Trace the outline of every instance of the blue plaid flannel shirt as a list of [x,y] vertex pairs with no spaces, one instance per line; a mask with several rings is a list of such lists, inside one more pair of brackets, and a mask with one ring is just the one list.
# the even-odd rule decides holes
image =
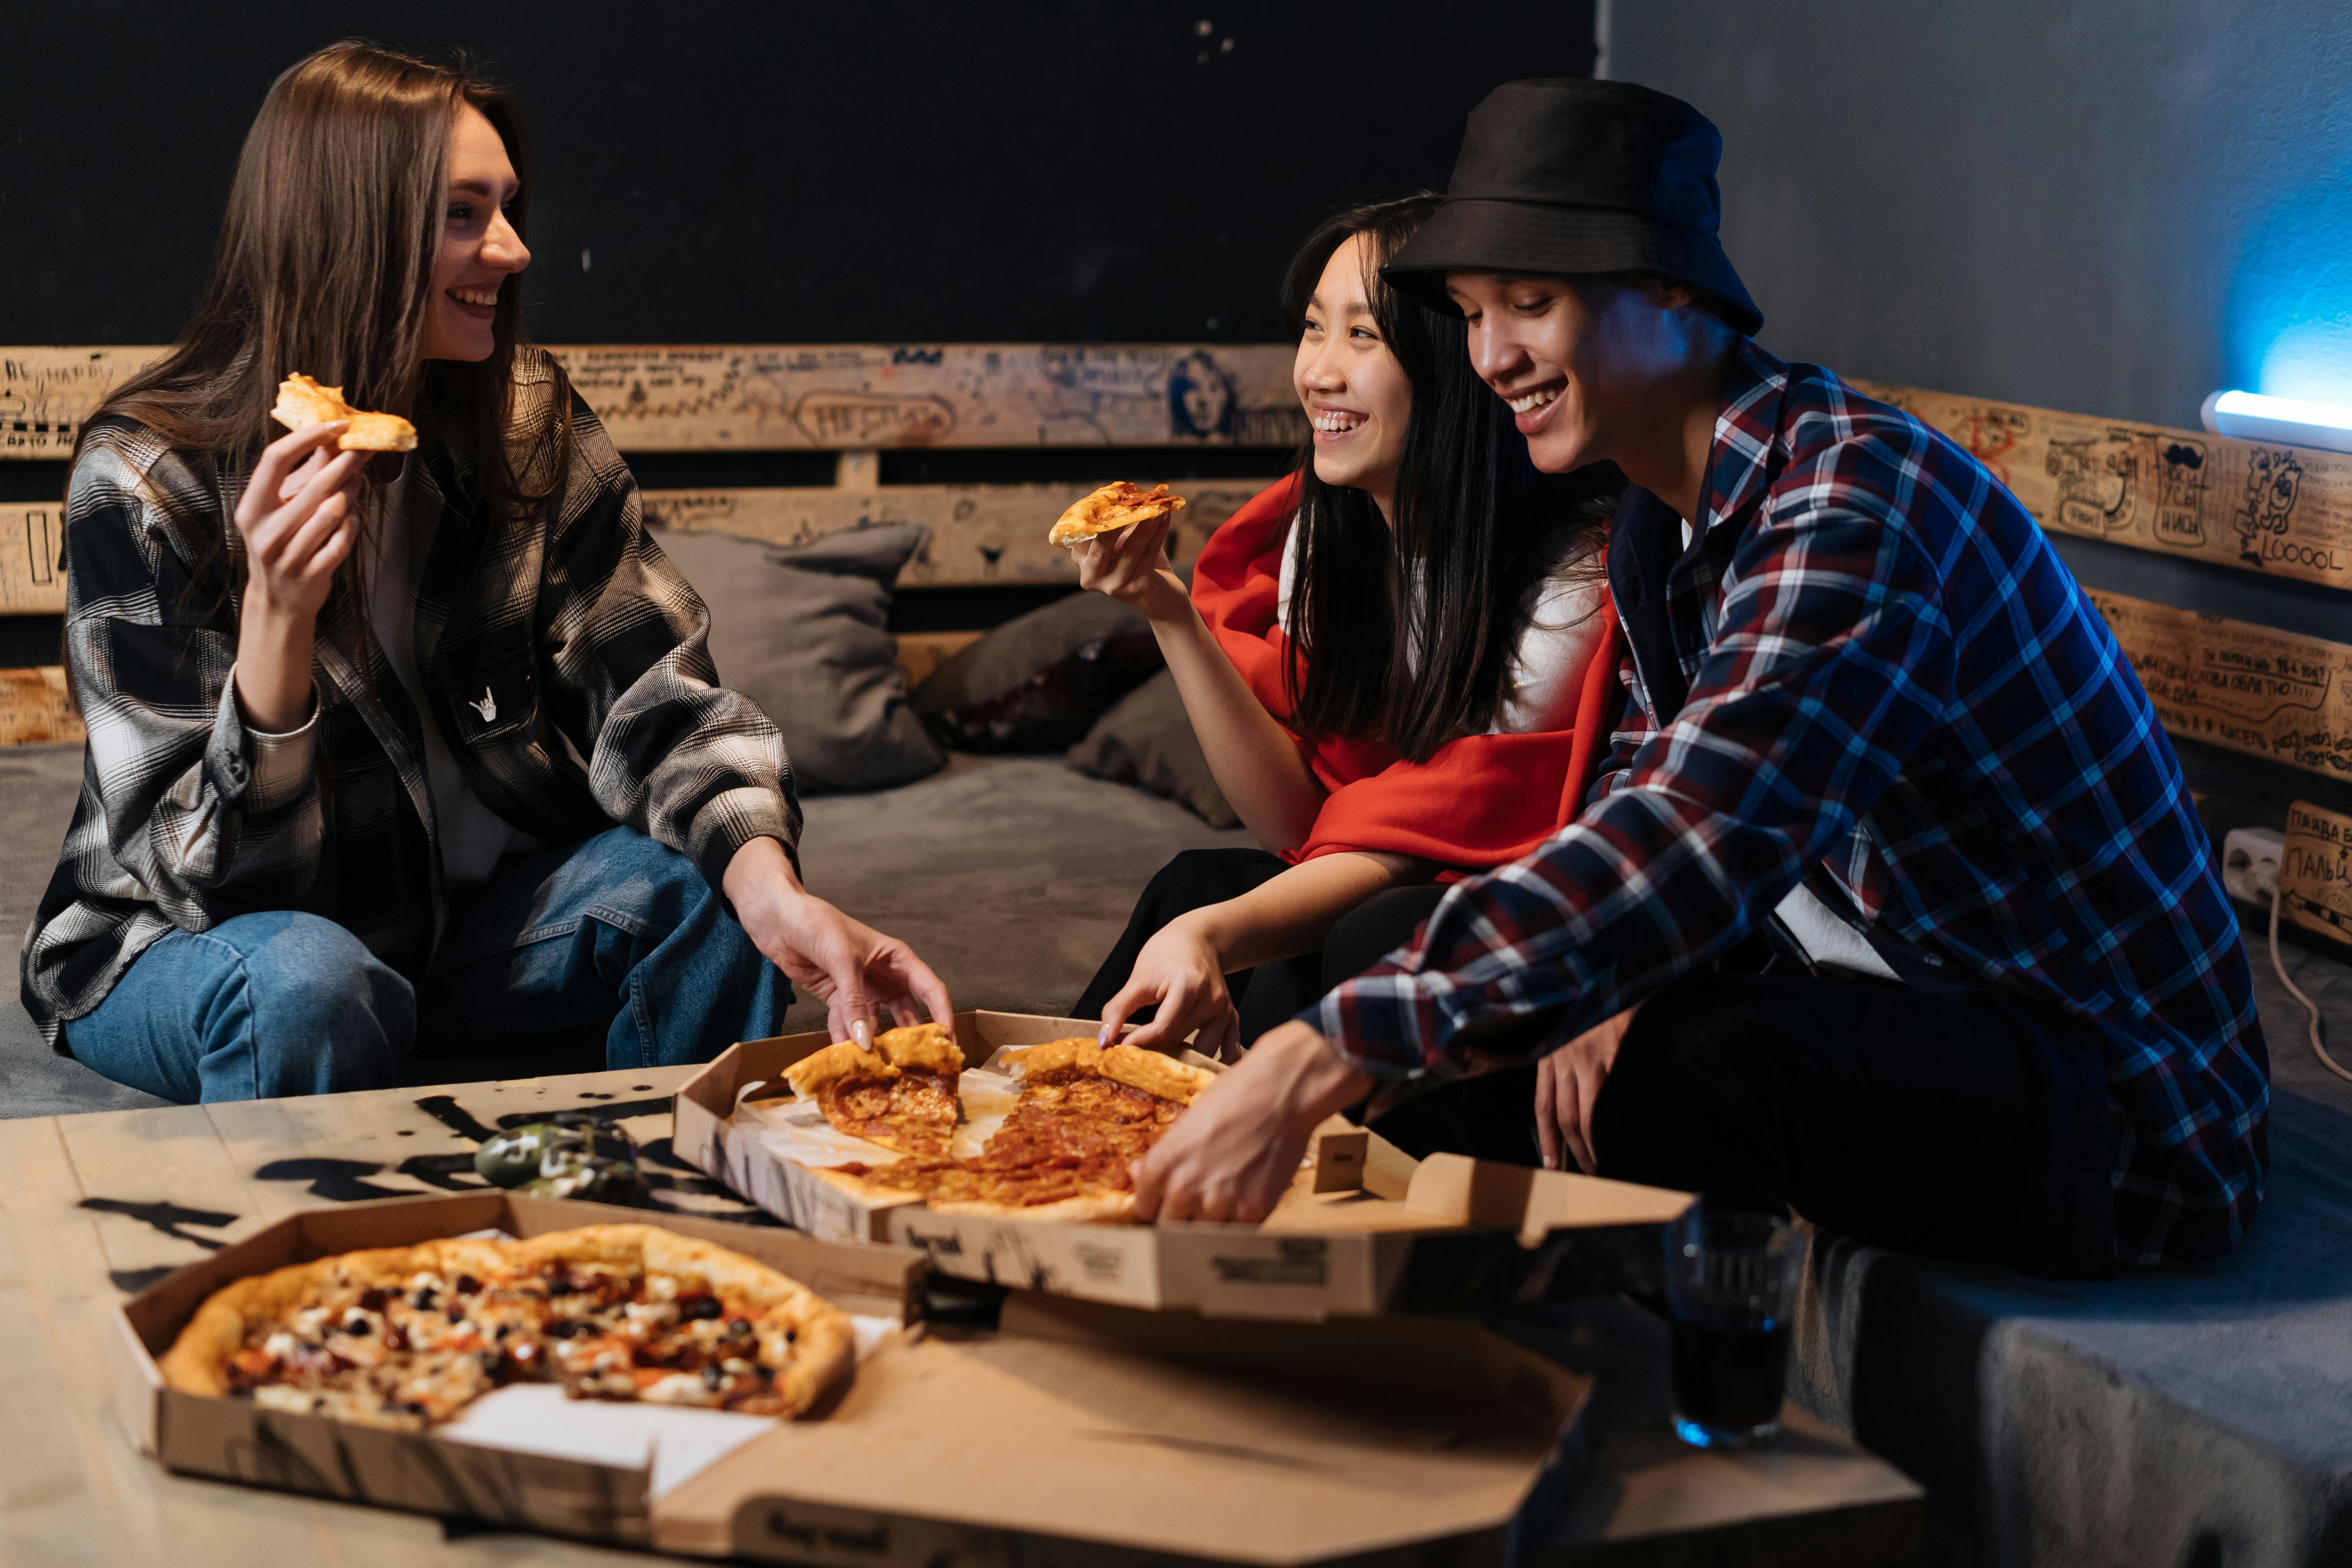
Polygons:
[[1689,691],[1685,706],[1660,730],[1630,654],[1627,710],[1608,765],[1579,820],[1529,858],[1456,885],[1412,945],[1331,993],[1307,1017],[1343,1055],[1379,1077],[1457,1074],[1495,1064],[1458,1038],[1468,1026],[1565,1005],[1547,1050],[1723,954],[1820,863],[1868,921],[1941,967],[2084,1021],[2101,1042],[2113,1111],[2118,1262],[2143,1265],[2201,1261],[2227,1250],[2252,1217],[2265,1182],[2268,1070],[2243,942],[2168,740],[2116,639],[2029,515],[1975,459],[1907,414],[1859,395],[1818,366],[1787,365],[1749,342],[1731,375],[1716,427],[1702,520],[1706,547],[1684,555],[1666,583],[1670,624]]

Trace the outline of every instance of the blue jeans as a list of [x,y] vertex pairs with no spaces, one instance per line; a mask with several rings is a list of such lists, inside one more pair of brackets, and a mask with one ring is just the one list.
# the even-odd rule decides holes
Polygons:
[[606,1025],[606,1067],[625,1068],[709,1060],[735,1040],[774,1035],[791,988],[757,950],[721,899],[687,858],[632,829],[616,827],[582,844],[509,858],[485,886],[457,896],[430,974],[417,986],[379,961],[346,928],[318,915],[279,911],[238,916],[199,934],[175,930],[147,948],[97,1009],[66,1025],[66,1041],[77,1059],[116,1080],[180,1102],[244,1100],[390,1087],[413,1046],[446,1059]]

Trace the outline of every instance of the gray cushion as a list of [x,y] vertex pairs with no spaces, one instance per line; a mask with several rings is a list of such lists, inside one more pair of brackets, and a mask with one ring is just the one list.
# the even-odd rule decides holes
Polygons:
[[1231,828],[1241,821],[1219,789],[1182,704],[1172,673],[1163,669],[1112,707],[1084,739],[1068,752],[1066,762],[1078,771],[1116,782],[1129,783],[1179,802],[1212,826]]
[[711,612],[710,651],[723,684],[751,698],[782,728],[799,788],[804,793],[882,787],[921,777],[943,766],[945,756],[912,711],[888,619],[896,577],[929,536],[919,524],[891,524],[837,532],[797,546],[780,546],[709,532],[651,530],[665,552],[698,591]]
[[916,689],[913,704],[935,734],[955,749],[976,752],[1059,751],[1080,740],[1107,709],[1163,666],[1157,643],[1141,616],[1103,595],[1081,591],[1006,623],[945,662]]

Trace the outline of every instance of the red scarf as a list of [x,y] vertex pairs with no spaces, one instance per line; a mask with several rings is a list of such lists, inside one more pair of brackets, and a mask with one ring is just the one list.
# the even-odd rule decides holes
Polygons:
[[[1604,746],[1619,689],[1621,630],[1604,599],[1607,628],[1583,675],[1573,729],[1544,732],[1464,736],[1444,745],[1424,763],[1404,761],[1381,740],[1295,735],[1316,778],[1328,793],[1305,845],[1282,856],[1293,864],[1337,850],[1375,850],[1412,855],[1452,868],[1479,869],[1520,859],[1574,820]],[[1283,674],[1290,646],[1277,617],[1279,579],[1288,525],[1297,505],[1295,475],[1256,495],[1219,527],[1197,557],[1191,596],[1219,644],[1266,710],[1286,725],[1291,712]]]

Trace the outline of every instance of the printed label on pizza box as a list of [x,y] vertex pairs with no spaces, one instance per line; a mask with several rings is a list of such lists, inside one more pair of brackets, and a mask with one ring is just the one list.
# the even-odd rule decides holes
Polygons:
[[[1263,1226],[1080,1224],[938,1208],[825,1167],[850,1159],[878,1163],[895,1156],[827,1127],[815,1110],[790,1098],[786,1071],[832,1044],[822,1032],[737,1044],[681,1089],[674,1105],[677,1154],[776,1216],[830,1239],[891,1242],[922,1250],[938,1271],[956,1277],[1134,1307],[1184,1308],[1234,1317],[1309,1319],[1395,1310],[1408,1300],[1420,1310],[1461,1309],[1505,1299],[1533,1277],[1569,1275],[1609,1283],[1690,1200],[1685,1194],[1442,1155],[1417,1163],[1375,1135],[1335,1117],[1319,1136],[1294,1188]],[[1093,1033],[1082,1020],[981,1012],[958,1015],[956,1031],[967,1062],[987,1065],[1006,1048]],[[1599,1239],[1601,1267],[1579,1267],[1563,1257]],[[779,1116],[808,1125],[780,1135]]]

